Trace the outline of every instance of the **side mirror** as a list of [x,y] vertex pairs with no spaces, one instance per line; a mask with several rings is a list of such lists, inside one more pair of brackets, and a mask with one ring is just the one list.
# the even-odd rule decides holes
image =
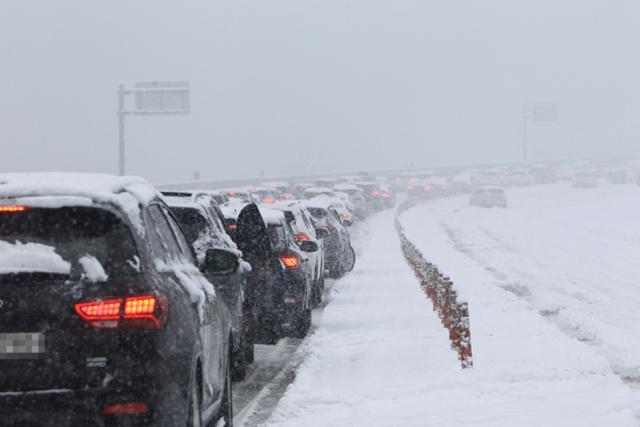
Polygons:
[[206,252],[203,270],[204,268],[205,273],[221,275],[236,273],[239,267],[239,263],[237,255],[225,250],[219,249],[210,249]]
[[327,237],[328,237],[329,233],[328,232],[325,228],[317,228],[315,229],[316,237],[319,239],[323,239]]
[[305,240],[307,241],[301,241],[299,245],[300,249],[304,252],[314,252],[318,251],[319,248],[317,243],[316,242]]

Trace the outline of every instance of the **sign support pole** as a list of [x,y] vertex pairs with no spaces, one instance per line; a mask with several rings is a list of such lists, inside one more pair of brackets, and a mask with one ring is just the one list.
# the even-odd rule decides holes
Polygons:
[[118,143],[119,151],[118,172],[121,177],[125,174],[125,113],[124,109],[125,99],[125,91],[124,86],[122,83],[118,88]]

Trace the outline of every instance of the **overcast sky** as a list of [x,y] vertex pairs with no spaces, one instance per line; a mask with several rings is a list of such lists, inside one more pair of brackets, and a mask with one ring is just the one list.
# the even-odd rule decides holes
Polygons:
[[196,170],[205,178],[328,172],[476,162],[517,160],[521,152],[523,103],[550,102],[558,104],[559,120],[555,123],[537,123],[530,126],[531,153],[534,158],[640,154],[640,55],[638,51],[640,2],[617,0],[312,0],[197,1],[123,0],[3,0],[0,10],[0,137],[3,146],[0,171],[67,170],[117,172],[117,85],[149,80],[190,80],[192,89],[192,113],[188,116],[128,117],[126,125],[128,173],[145,176],[156,183],[190,179]]

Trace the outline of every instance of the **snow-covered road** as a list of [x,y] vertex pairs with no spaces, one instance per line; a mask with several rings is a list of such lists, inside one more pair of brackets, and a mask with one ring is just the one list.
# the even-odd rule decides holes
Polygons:
[[299,363],[292,383],[265,424],[293,426],[337,425],[342,426],[398,425],[435,426],[638,426],[638,391],[622,381],[636,379],[640,348],[636,341],[640,315],[635,308],[640,298],[640,264],[636,263],[640,234],[634,221],[640,217],[640,203],[635,202],[637,187],[609,187],[591,192],[574,190],[563,185],[509,191],[511,207],[506,210],[485,210],[468,207],[466,198],[445,200],[412,209],[401,217],[408,234],[424,253],[453,279],[460,294],[469,301],[475,368],[462,371],[442,326],[402,257],[392,221],[393,212],[384,212],[371,219],[358,241],[362,248],[356,270],[333,286],[331,302],[316,322],[314,332],[295,352]]

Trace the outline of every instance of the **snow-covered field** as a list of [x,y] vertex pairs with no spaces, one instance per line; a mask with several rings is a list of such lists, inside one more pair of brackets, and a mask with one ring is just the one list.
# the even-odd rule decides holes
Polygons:
[[311,335],[296,352],[302,361],[294,379],[266,424],[270,425],[305,426],[325,425],[542,426],[639,426],[638,382],[640,314],[636,307],[640,301],[640,231],[636,223],[640,215],[639,189],[634,186],[609,186],[594,190],[576,190],[561,184],[508,191],[509,209],[468,208],[466,197],[444,200],[415,208],[401,216],[409,236],[452,280],[469,303],[475,368],[461,371],[444,330],[401,255],[390,212],[381,213],[368,222],[369,233],[359,239],[362,250],[355,271],[334,285],[331,300]]

